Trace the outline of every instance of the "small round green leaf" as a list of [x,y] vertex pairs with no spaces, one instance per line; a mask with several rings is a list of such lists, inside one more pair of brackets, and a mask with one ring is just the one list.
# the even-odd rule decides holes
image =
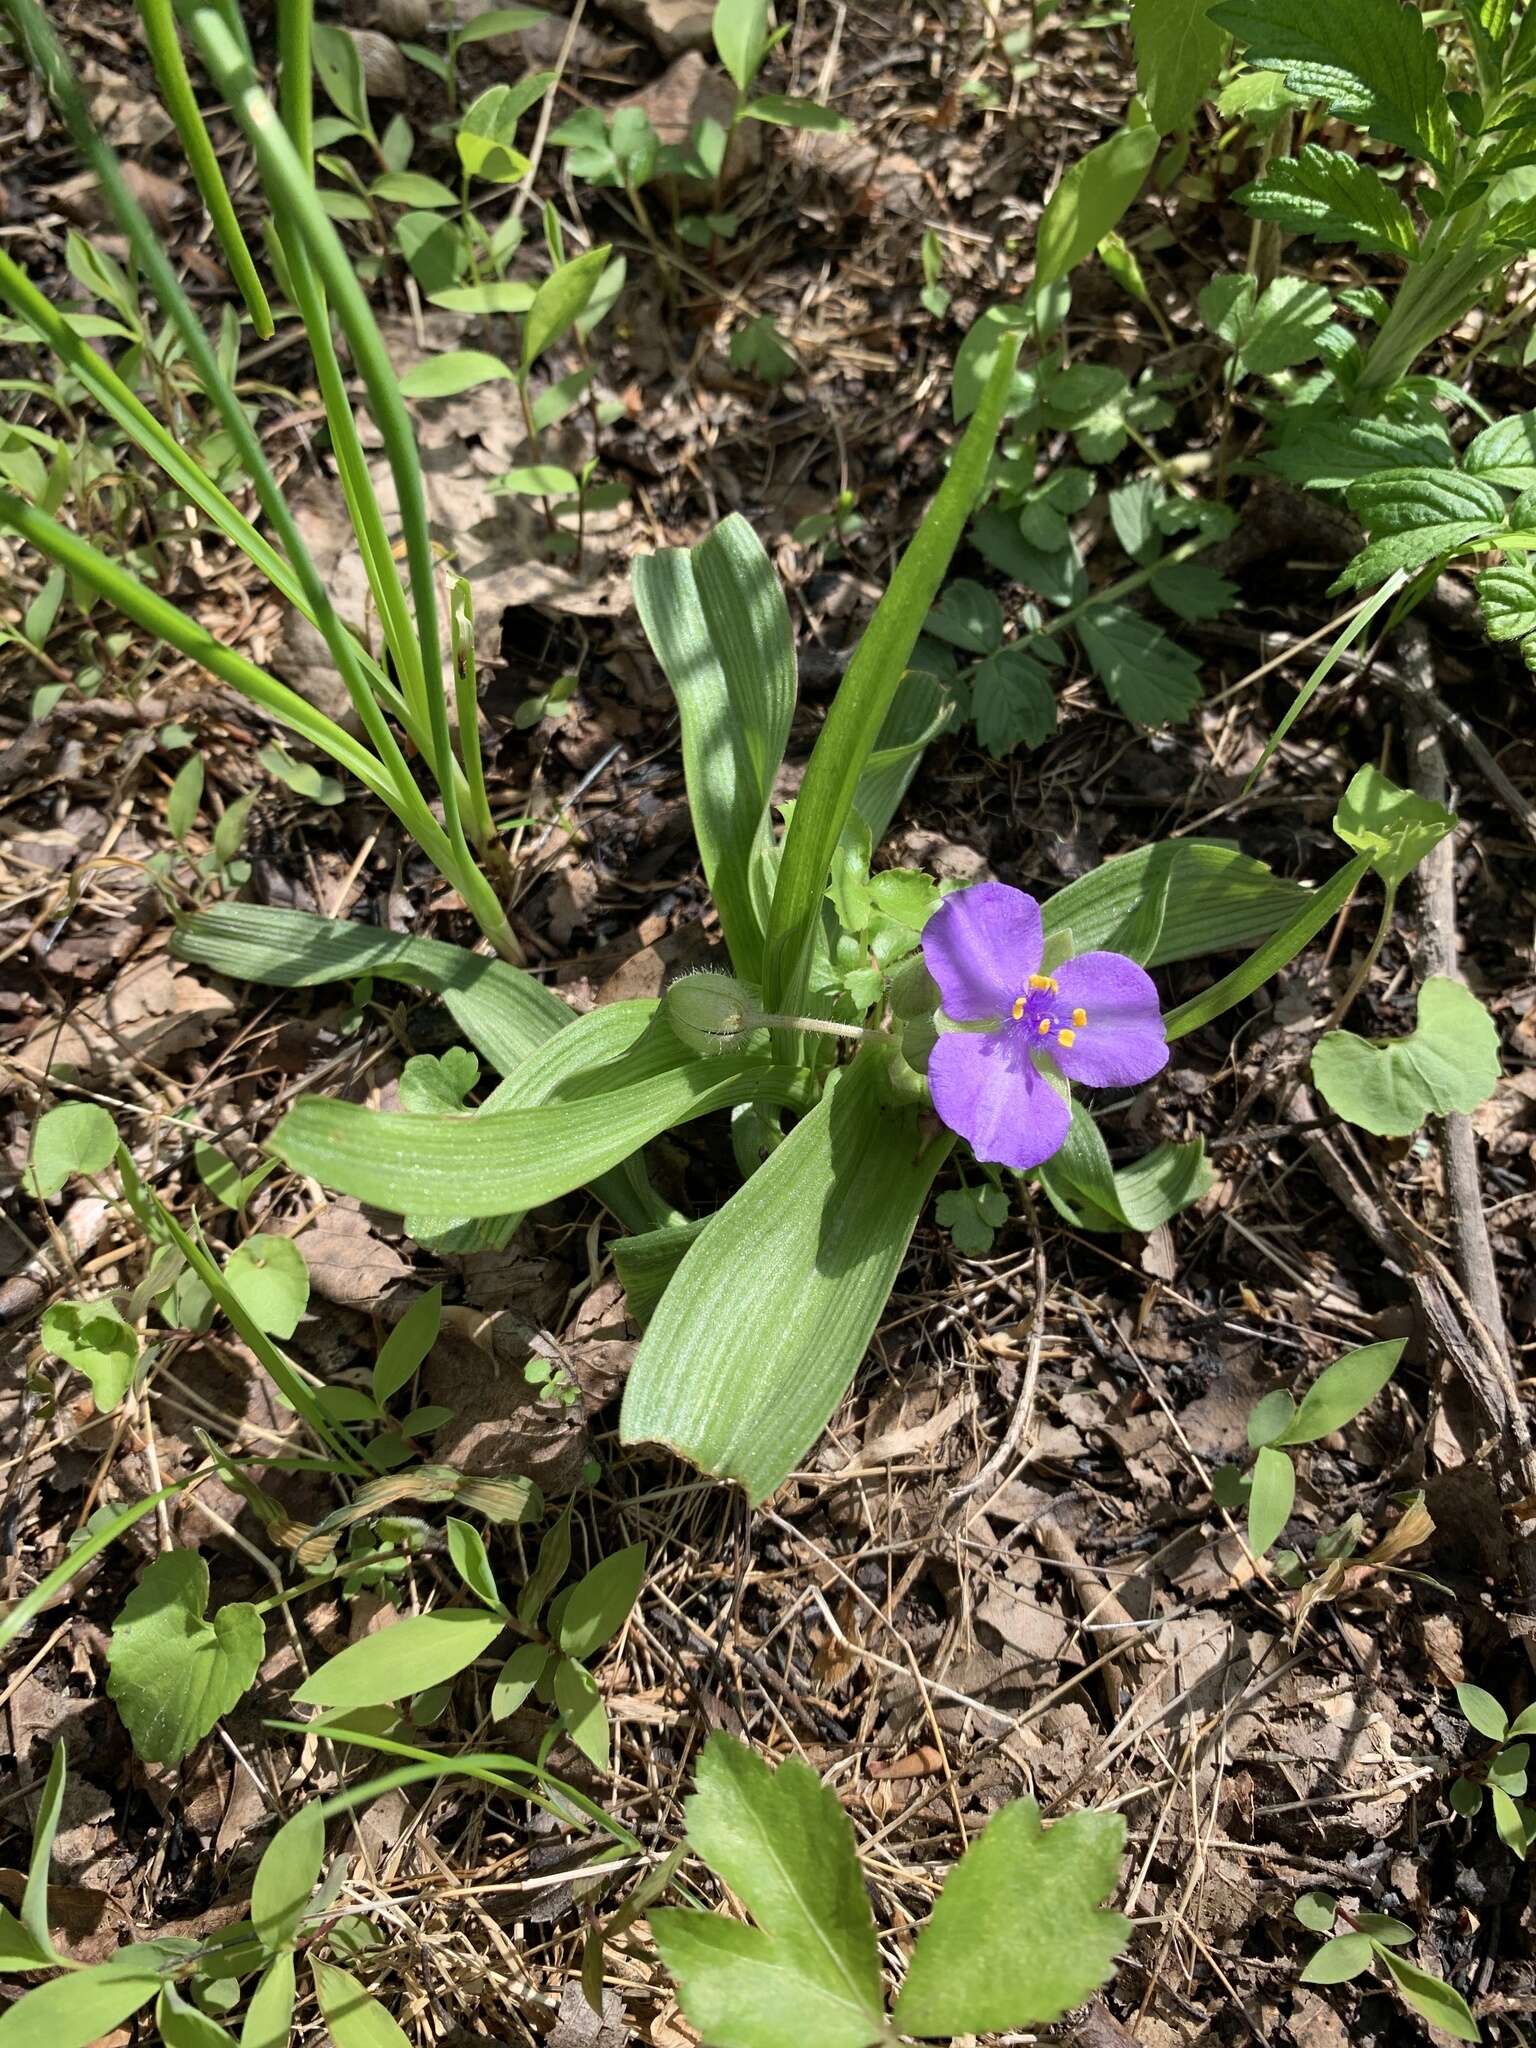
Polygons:
[[95,1175],[103,1172],[113,1159],[117,1138],[114,1122],[104,1107],[88,1102],[67,1102],[44,1113],[33,1134],[30,1160],[24,1184],[28,1193],[45,1197],[58,1193],[73,1174]]
[[1247,1434],[1250,1447],[1256,1450],[1280,1440],[1288,1430],[1296,1413],[1295,1403],[1285,1389],[1276,1389],[1260,1399],[1248,1416]]
[[1332,1895],[1320,1890],[1313,1890],[1303,1894],[1296,1900],[1293,1910],[1298,1922],[1312,1931],[1326,1934],[1332,1929],[1337,1909],[1336,1902]]
[[1364,1934],[1351,1933],[1328,1940],[1310,1958],[1299,1974],[1299,1981],[1308,1984],[1332,1984],[1350,1981],[1371,1965],[1374,1953],[1372,1941]]
[[1458,1704],[1463,1715],[1474,1729],[1491,1741],[1502,1742],[1508,1731],[1508,1718],[1504,1708],[1490,1692],[1470,1682],[1460,1682],[1455,1688]]
[[97,1411],[107,1413],[119,1406],[132,1380],[140,1349],[138,1335],[110,1302],[58,1303],[46,1310],[39,1332],[45,1349],[54,1357],[82,1372],[90,1382]]
[[252,1321],[267,1334],[285,1340],[292,1337],[309,1297],[309,1274],[302,1252],[291,1238],[259,1233],[245,1240],[232,1254],[225,1268],[225,1279]]

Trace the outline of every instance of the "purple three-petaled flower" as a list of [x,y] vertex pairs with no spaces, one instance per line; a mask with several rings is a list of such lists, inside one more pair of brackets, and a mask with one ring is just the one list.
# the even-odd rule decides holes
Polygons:
[[1071,1118],[1066,1090],[1058,1076],[1094,1087],[1140,1084],[1162,1069],[1169,1056],[1154,983],[1142,968],[1123,954],[1096,949],[1067,958],[1043,974],[1044,940],[1040,906],[1027,893],[999,883],[983,883],[947,896],[923,929],[922,948],[948,1020],[961,1025],[989,1025],[986,1031],[960,1030],[940,1034],[929,1058],[928,1077],[935,1109],[945,1124],[968,1140],[977,1159],[1022,1171],[1049,1159],[1065,1143]]

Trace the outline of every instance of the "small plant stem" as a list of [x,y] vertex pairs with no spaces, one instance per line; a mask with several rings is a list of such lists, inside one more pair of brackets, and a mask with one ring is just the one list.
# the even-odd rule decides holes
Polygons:
[[1039,629],[1036,637],[1045,638],[1054,637],[1087,613],[1145,586],[1161,571],[1192,558],[1213,544],[1214,536],[1195,536],[1152,563],[1138,568],[1047,622]]
[[1378,926],[1365,956],[1324,1028],[1329,1032],[1338,1028],[1365,986],[1393,922],[1397,890],[1395,885],[1387,885]]
[[859,1042],[889,1042],[889,1035],[882,1027],[866,1027],[844,1024],[831,1020],[811,1018],[785,1013],[752,1013],[745,1021],[745,1029],[752,1030],[764,1028],[789,1030]]
[[[533,462],[538,464],[542,448],[542,437],[534,417],[530,399],[528,371],[522,368],[516,378],[519,400]],[[541,493],[540,501],[548,531],[552,533],[557,529],[550,498]]]

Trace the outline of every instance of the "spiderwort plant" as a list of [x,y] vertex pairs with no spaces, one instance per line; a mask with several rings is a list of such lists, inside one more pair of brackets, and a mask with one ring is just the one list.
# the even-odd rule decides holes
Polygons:
[[1032,896],[1001,884],[985,883],[947,897],[922,931],[923,956],[941,995],[944,1019],[957,1028],[940,1034],[928,1058],[928,1080],[935,1110],[948,1127],[968,1140],[977,1159],[1024,1172],[1059,1152],[1070,1130],[1069,1083],[1120,1087],[1147,1081],[1168,1062],[1166,1036],[1155,987],[1143,967],[1119,952],[1098,950],[1064,956],[1048,970],[1041,909]]

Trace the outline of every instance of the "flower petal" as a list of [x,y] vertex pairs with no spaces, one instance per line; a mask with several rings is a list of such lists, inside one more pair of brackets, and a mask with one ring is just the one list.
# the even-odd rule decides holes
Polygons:
[[926,963],[941,992],[945,1014],[959,1023],[1001,1019],[1038,969],[1044,949],[1040,906],[1027,893],[999,883],[982,883],[946,896],[923,929],[922,946]]
[[1037,1165],[1054,1154],[1067,1139],[1071,1110],[1061,1094],[1038,1072],[1027,1053],[1015,1057],[1006,1034],[957,1032],[940,1035],[929,1057],[928,1076],[934,1106],[941,1120],[969,1142],[977,1159],[1021,1171]]
[[1086,1023],[1077,1029],[1069,1048],[1054,1038],[1047,1048],[1053,1061],[1073,1080],[1091,1086],[1128,1086],[1147,1080],[1167,1065],[1168,1049],[1156,988],[1148,973],[1127,957],[1111,951],[1091,951],[1068,959],[1055,971],[1060,990],[1054,1006],[1062,1022],[1076,1008],[1086,1012]]

